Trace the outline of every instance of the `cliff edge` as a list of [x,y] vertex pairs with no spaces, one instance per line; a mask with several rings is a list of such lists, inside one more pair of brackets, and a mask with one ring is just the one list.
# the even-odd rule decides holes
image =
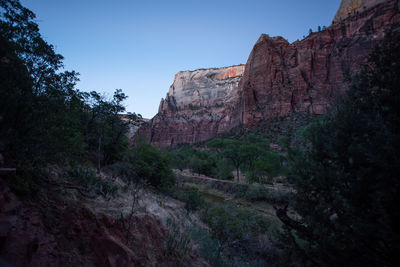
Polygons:
[[161,101],[158,114],[148,123],[140,128],[137,135],[145,135],[151,143],[161,146],[169,146],[181,143],[193,143],[209,139],[240,125],[251,129],[281,118],[286,118],[294,114],[302,114],[317,115],[325,113],[332,103],[347,90],[348,85],[345,81],[346,76],[356,74],[366,62],[369,55],[376,46],[384,42],[386,35],[392,31],[400,29],[400,4],[398,0],[343,0],[332,25],[322,31],[311,34],[303,40],[291,43],[281,37],[271,37],[263,33],[254,46],[245,66],[241,65],[224,68],[178,72],[165,99]]
[[388,0],[342,0],[341,4],[338,11],[337,12],[333,21],[335,23],[337,23],[344,19],[345,19],[350,16],[356,14],[363,12],[370,8],[374,7],[379,4],[390,1]]
[[165,99],[161,100],[158,113],[150,122],[139,129],[137,135],[143,135],[147,137],[151,143],[161,146],[169,146],[180,143],[193,143],[209,139],[220,133],[230,130],[234,126],[239,125],[239,110],[236,108],[240,106],[240,90],[239,85],[245,69],[244,65],[233,66],[221,68],[201,69],[193,71],[182,71],[176,74],[173,82]]

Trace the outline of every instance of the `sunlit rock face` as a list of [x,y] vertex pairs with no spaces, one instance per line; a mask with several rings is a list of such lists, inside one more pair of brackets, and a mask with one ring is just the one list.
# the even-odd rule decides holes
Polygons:
[[393,30],[399,30],[400,19],[399,14],[399,0],[389,0],[351,1],[343,0],[334,23],[326,29],[291,44],[282,37],[270,37],[264,34],[260,37],[253,48],[245,66],[241,65],[225,68],[178,72],[165,100],[161,101],[158,114],[148,123],[140,128],[137,135],[145,135],[154,145],[169,146],[181,143],[192,143],[206,140],[241,124],[248,128],[253,128],[268,123],[273,119],[287,117],[296,113],[315,115],[323,114],[349,88],[345,80],[347,76],[356,74],[367,60],[368,56],[376,46],[383,43],[386,35]]
[[386,34],[391,30],[397,29],[400,21],[397,1],[385,1],[384,4],[377,5],[357,15],[351,16],[339,23],[335,23],[323,31],[312,34],[303,40],[290,44],[284,39],[280,37],[271,38],[267,35],[262,35],[255,45],[248,59],[242,82],[243,123],[248,127],[256,127],[272,118],[286,117],[294,113],[304,113],[316,115],[325,113],[330,105],[336,101],[347,89],[349,84],[345,82],[346,75],[355,75],[367,60],[369,54],[373,51],[374,47],[382,43]]
[[168,146],[180,143],[192,143],[206,140],[213,137],[217,134],[230,130],[234,126],[239,125],[239,115],[241,112],[239,83],[240,83],[244,70],[244,65],[238,65],[224,68],[201,69],[193,71],[182,71],[175,75],[174,81],[170,88],[166,98],[161,100],[158,113],[147,126],[142,127],[138,133],[147,136],[153,144],[164,146]]
[[221,68],[203,69],[192,71],[182,71],[175,75],[174,81],[170,88],[165,100],[163,99],[159,108],[159,112],[167,111],[171,108],[180,110],[190,108],[195,109],[199,109],[203,107],[212,108],[216,106],[224,105],[227,101],[230,102],[237,96],[239,83],[244,71],[244,65]]
[[367,10],[368,9],[377,5],[381,3],[388,2],[390,2],[390,0],[342,0],[339,10],[338,10],[334,19],[334,23],[340,22],[342,20],[352,15],[356,15]]

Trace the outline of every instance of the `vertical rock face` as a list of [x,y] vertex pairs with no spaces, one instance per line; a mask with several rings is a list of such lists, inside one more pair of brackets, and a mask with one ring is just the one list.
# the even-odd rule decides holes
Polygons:
[[339,10],[338,10],[334,19],[334,23],[340,22],[342,20],[348,17],[349,16],[357,14],[377,5],[378,4],[389,1],[390,0],[342,0]]
[[280,36],[272,38],[267,35],[262,35],[255,45],[248,60],[242,82],[243,103],[243,121],[246,126],[251,127],[257,126],[269,119],[279,117],[285,117],[296,112],[314,114],[321,114],[326,112],[328,106],[334,102],[337,97],[343,94],[347,88],[347,83],[344,82],[346,75],[355,75],[376,45],[382,42],[387,32],[397,25],[400,21],[399,13],[396,7],[396,1],[385,1],[385,2],[356,16],[352,16],[343,21],[334,24],[325,30],[311,35],[304,40],[290,44]]
[[174,81],[170,88],[166,98],[161,100],[158,113],[151,121],[148,125],[140,128],[138,134],[147,136],[153,144],[164,146],[168,146],[180,143],[191,143],[206,140],[215,136],[216,134],[224,132],[239,124],[240,104],[240,95],[239,84],[244,71],[244,65],[240,65],[222,68],[202,69],[192,71],[182,71],[175,75]]
[[375,47],[384,41],[385,36],[392,30],[399,30],[400,18],[399,14],[400,4],[399,0],[343,0],[332,25],[325,30],[312,34],[303,40],[291,44],[282,37],[273,37],[263,34],[256,43],[245,66],[241,65],[226,68],[179,72],[165,99],[161,101],[159,112],[148,125],[140,127],[138,134],[146,135],[152,143],[163,146],[168,146],[180,143],[192,143],[208,139],[241,124],[249,128],[256,127],[275,118],[286,117],[296,113],[323,114],[334,101],[347,90],[347,85],[344,81],[347,75],[353,75],[357,73]]

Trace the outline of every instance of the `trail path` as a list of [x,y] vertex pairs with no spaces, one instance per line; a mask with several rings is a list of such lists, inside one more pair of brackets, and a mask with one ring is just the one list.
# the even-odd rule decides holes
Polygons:
[[[248,186],[249,184],[247,183],[234,181],[228,180],[223,180],[205,176],[203,175],[196,175],[187,170],[180,171],[180,170],[175,169],[173,170],[175,174],[190,178],[194,178],[199,180],[215,182],[220,183],[222,183],[234,185],[239,185]],[[284,191],[292,191],[292,189],[286,185],[282,184],[278,184],[270,185],[263,184],[264,187],[270,189]]]

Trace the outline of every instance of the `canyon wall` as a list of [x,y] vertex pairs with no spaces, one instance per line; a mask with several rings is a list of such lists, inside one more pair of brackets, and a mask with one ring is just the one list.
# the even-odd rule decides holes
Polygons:
[[317,115],[325,113],[330,105],[347,90],[348,85],[345,81],[346,76],[356,74],[376,45],[382,43],[387,33],[397,27],[400,20],[397,1],[386,1],[370,9],[341,21],[333,24],[325,30],[310,35],[302,41],[298,41],[291,44],[281,37],[271,37],[262,34],[254,47],[247,62],[241,86],[242,90],[243,122],[247,127],[256,127],[272,118],[286,117],[294,113],[304,113]]
[[399,0],[343,0],[331,26],[320,32],[311,34],[305,39],[291,43],[281,37],[270,37],[263,33],[254,46],[246,64],[232,67],[179,72],[165,99],[161,101],[158,114],[148,123],[139,129],[137,135],[145,135],[154,145],[169,146],[181,143],[192,143],[206,140],[241,124],[250,129],[267,123],[272,119],[289,117],[294,114],[305,114],[316,115],[325,113],[330,105],[347,90],[348,85],[345,81],[346,77],[357,73],[375,47],[383,42],[386,35],[391,31],[400,29]]
[[193,143],[209,139],[220,133],[230,130],[234,126],[240,124],[239,115],[241,111],[236,108],[240,106],[240,91],[239,84],[243,75],[245,65],[234,66],[221,68],[203,69],[192,71],[182,71],[175,75],[174,81],[170,88],[166,98],[161,100],[158,113],[147,125],[141,127],[138,132],[138,135],[144,135],[148,137],[151,143],[162,146],[168,146],[180,143]]
[[344,19],[352,15],[356,15],[367,10],[368,9],[377,5],[381,3],[387,2],[387,0],[342,0],[341,4],[338,11],[337,12],[333,21],[335,23],[339,22]]

